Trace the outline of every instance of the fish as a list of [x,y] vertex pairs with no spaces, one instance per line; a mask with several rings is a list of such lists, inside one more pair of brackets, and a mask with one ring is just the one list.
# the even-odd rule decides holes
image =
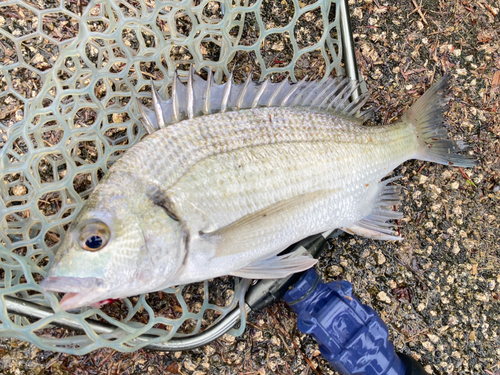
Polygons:
[[41,287],[47,291],[65,293],[59,304],[64,311],[90,305],[98,307],[109,301],[227,275],[253,279],[279,278],[313,267],[317,262],[304,249],[288,254],[280,254],[284,249],[306,237],[339,228],[349,233],[379,240],[400,240],[393,222],[403,216],[392,207],[400,202],[399,187],[391,184],[399,177],[386,178],[399,165],[412,158],[453,166],[470,167],[477,165],[476,157],[467,153],[465,143],[449,139],[444,123],[449,77],[445,76],[424,93],[395,124],[371,126],[362,125],[370,113],[363,110],[369,94],[359,95],[359,83],[344,77],[328,78],[319,82],[303,80],[295,84],[288,80],[278,83],[252,81],[250,76],[243,84],[235,84],[231,76],[224,85],[216,85],[210,70],[205,80],[191,69],[185,86],[176,75],[173,82],[171,99],[164,100],[151,81],[152,109],[139,105],[143,124],[149,135],[132,147],[114,164],[96,187],[70,226],[54,256]]

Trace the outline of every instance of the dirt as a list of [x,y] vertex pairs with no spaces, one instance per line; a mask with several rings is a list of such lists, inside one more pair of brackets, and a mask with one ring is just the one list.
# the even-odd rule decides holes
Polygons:
[[[405,214],[401,226],[402,242],[378,242],[344,234],[334,240],[332,248],[322,256],[318,269],[325,282],[342,279],[352,282],[357,298],[377,311],[388,326],[395,349],[415,357],[430,374],[500,374],[500,249],[498,245],[500,210],[500,3],[492,1],[422,1],[384,2],[368,0],[350,2],[351,13],[358,65],[371,93],[370,104],[377,109],[373,123],[393,123],[442,75],[451,74],[452,81],[447,119],[449,132],[467,143],[481,165],[472,169],[464,170],[418,161],[407,162],[394,172],[402,178],[396,184],[403,186],[401,211]],[[0,339],[0,366],[5,374],[131,374],[135,373],[170,374],[336,374],[321,355],[315,340],[297,330],[295,315],[282,301],[263,311],[250,313],[246,330],[241,337],[225,336],[204,347],[180,353],[149,352],[144,350],[129,354],[102,349],[85,356],[78,356],[42,351],[31,345],[11,339]],[[276,65],[289,60],[288,49],[278,41],[271,42],[265,58]],[[318,72],[322,69],[313,52],[303,63],[304,71]],[[235,65],[244,66],[247,73],[253,64],[251,57],[235,57]],[[289,2],[282,1],[278,10],[290,12]],[[268,15],[268,22],[279,26],[279,20]],[[7,111],[15,115],[15,105]],[[302,43],[315,36],[309,34]]]

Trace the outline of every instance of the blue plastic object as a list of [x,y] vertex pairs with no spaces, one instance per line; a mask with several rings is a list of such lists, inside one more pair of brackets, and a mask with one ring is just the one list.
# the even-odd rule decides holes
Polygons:
[[387,326],[371,308],[362,304],[352,293],[352,285],[346,281],[337,281],[326,284],[320,280],[314,269],[310,269],[301,278],[284,296],[285,301],[298,315],[298,328],[304,333],[312,335],[318,343],[322,355],[328,360],[335,370],[343,374],[370,375],[404,375],[406,371],[405,365],[396,353],[392,344],[389,340]]

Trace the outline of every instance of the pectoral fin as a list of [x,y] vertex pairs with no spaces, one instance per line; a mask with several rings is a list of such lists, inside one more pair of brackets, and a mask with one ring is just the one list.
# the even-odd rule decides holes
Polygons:
[[245,267],[232,272],[231,275],[250,279],[265,279],[282,278],[294,273],[300,272],[308,269],[312,267],[317,263],[317,259],[314,259],[305,248],[301,247],[292,253],[280,256],[274,255],[265,259],[257,261]]
[[283,250],[289,245],[313,233],[307,233],[308,222],[304,219],[309,212],[316,210],[324,204],[326,199],[338,190],[322,190],[315,192],[301,195],[274,204],[260,211],[245,216],[231,224],[214,232],[201,234],[208,240],[212,242],[217,242],[216,257],[227,256],[254,250],[268,246],[276,246],[275,254]]

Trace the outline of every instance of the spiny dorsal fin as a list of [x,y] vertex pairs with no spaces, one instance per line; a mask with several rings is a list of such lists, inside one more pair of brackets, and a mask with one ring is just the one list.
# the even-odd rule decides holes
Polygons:
[[366,112],[361,113],[360,109],[365,103],[367,99],[366,93],[350,103],[351,94],[359,89],[359,83],[344,77],[329,78],[323,82],[301,80],[299,83],[292,83],[287,79],[279,83],[272,83],[268,77],[264,82],[252,82],[250,73],[245,83],[241,84],[234,84],[232,73],[226,84],[216,85],[210,70],[206,81],[191,68],[188,77],[187,85],[182,84],[176,72],[172,86],[172,97],[168,100],[163,100],[151,81],[153,106],[153,111],[139,103],[139,109],[142,116],[142,122],[149,134],[177,122],[208,114],[261,107],[273,107],[278,106],[287,107],[298,106],[318,108],[362,120],[366,119]]

